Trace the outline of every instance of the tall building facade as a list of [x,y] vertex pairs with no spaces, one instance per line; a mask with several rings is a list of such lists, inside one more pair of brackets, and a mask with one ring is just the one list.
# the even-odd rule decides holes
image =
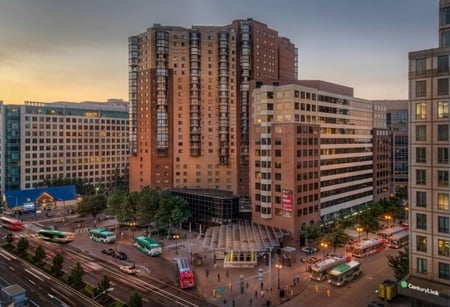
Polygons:
[[[5,142],[4,135],[5,129],[0,129],[0,195],[2,195],[5,190],[5,180],[4,176],[5,168],[5,163],[4,148]],[[0,100],[0,127],[5,127],[3,126],[4,116],[4,108],[3,101]]]
[[450,185],[450,165],[449,161],[450,139],[449,103],[450,99],[449,83],[450,77],[450,67],[449,63],[450,49],[450,1],[440,1],[439,12],[439,35],[440,46],[437,48],[412,52],[409,53],[409,148],[410,155],[409,159],[410,245],[409,267],[411,275],[402,284],[401,292],[413,298],[413,306],[447,306],[450,299],[450,213],[449,207]]
[[107,189],[114,185],[119,178],[127,178],[128,162],[129,127],[128,108],[128,103],[120,100],[111,100],[105,103],[86,102],[82,103],[57,102],[53,103],[27,102],[23,105],[5,105],[4,109],[2,131],[4,131],[4,145],[5,166],[4,170],[5,186],[4,191],[11,190],[36,188],[46,180],[63,179],[67,178],[78,179],[83,179],[102,189]]
[[330,223],[340,214],[352,215],[373,200],[373,134],[373,104],[369,101],[353,97],[353,90],[347,87],[320,81],[301,81],[289,84],[256,82],[252,106],[250,157],[250,193],[253,206],[252,218],[253,222],[278,227],[290,231],[293,246],[298,246],[300,242],[300,230],[302,225],[311,223],[322,224]]
[[287,39],[279,36],[276,31],[257,21],[248,19],[235,21],[225,26],[193,26],[189,28],[155,25],[143,33],[129,38],[130,157],[130,191],[136,191],[145,186],[156,188],[175,188],[218,189],[228,191],[243,198],[248,198],[249,136],[250,80],[258,78],[297,80],[297,52],[295,46]]
[[391,145],[392,169],[391,190],[395,193],[400,188],[406,189],[408,185],[408,100],[391,100],[386,101],[387,113],[387,125],[391,135]]

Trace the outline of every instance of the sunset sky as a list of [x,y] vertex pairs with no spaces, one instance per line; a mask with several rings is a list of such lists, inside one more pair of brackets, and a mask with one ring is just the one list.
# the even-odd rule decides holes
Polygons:
[[299,50],[299,79],[319,79],[353,87],[355,96],[367,99],[407,99],[408,52],[438,47],[438,0],[200,0],[10,0],[0,0],[0,100],[7,104],[21,104],[25,101],[104,101],[109,98],[120,98],[128,100],[128,37],[143,32],[155,23],[188,27],[195,25],[226,25],[237,19],[253,18],[278,31],[279,35],[290,38]]

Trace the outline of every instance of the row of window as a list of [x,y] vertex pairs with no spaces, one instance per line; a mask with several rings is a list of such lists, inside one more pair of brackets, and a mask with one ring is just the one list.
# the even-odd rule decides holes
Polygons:
[[[447,170],[438,170],[436,174],[437,176],[437,186],[440,187],[445,187],[445,188],[449,187],[449,171]],[[426,170],[422,169],[416,169],[416,184],[419,185],[426,185],[427,183]]]
[[[449,78],[441,78],[437,79],[437,96],[448,96],[449,94]],[[419,98],[422,97],[426,97],[427,95],[427,80],[417,80],[415,83],[416,88],[415,91],[415,96]]]
[[[442,119],[449,118],[449,102],[444,101],[440,101],[438,102],[437,103],[437,114],[436,114],[438,119]],[[419,102],[421,103],[416,103],[415,108],[415,115],[417,120],[424,119],[428,118],[427,117],[427,104],[423,102]]]
[[[437,127],[437,141],[449,141],[449,125],[447,124],[438,124]],[[427,130],[425,125],[416,125],[416,141],[427,141]]]
[[[448,164],[449,162],[449,148],[447,147],[440,147],[438,148],[437,149],[437,159],[438,163],[443,164]],[[417,147],[416,150],[416,163],[427,163],[427,157],[426,152],[427,154],[427,148],[425,147]]]
[[[449,194],[445,193],[438,193],[437,196],[437,200],[438,204],[437,209],[440,210],[448,210],[449,208]],[[416,207],[426,208],[427,206],[427,192],[423,191],[416,191]]]
[[[450,234],[449,227],[449,222],[450,218],[446,216],[438,216],[438,232],[441,233]],[[427,230],[428,225],[427,224],[427,214],[423,213],[416,213],[415,220],[417,229],[426,230]]]
[[[438,262],[438,278],[448,280],[450,280],[450,264],[448,263]],[[417,267],[417,273],[426,274],[428,273],[428,263],[427,259],[417,257],[417,263],[416,261]]]
[[[450,241],[448,240],[442,239],[438,239],[437,242],[438,255],[441,256],[446,257],[450,257]],[[416,251],[420,252],[424,252],[426,253],[428,249],[427,242],[427,237],[422,235],[416,235]]]

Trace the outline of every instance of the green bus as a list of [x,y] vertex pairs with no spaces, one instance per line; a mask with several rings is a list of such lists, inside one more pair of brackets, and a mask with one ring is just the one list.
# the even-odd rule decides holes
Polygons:
[[155,240],[154,239],[142,236],[137,236],[134,241],[134,245],[137,249],[150,256],[158,256],[161,254],[162,250],[161,244]]
[[106,243],[113,243],[116,239],[115,233],[111,231],[107,230],[103,228],[97,228],[89,230],[89,238],[97,242]]
[[67,243],[74,240],[75,236],[75,234],[71,232],[60,231],[56,230],[39,230],[38,233],[38,237],[41,239],[53,242],[62,243]]

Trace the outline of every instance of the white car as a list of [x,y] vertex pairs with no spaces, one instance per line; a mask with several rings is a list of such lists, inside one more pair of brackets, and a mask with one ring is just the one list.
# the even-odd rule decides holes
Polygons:
[[133,265],[121,265],[123,266],[119,266],[120,271],[131,275],[137,273],[137,270],[135,266]]

